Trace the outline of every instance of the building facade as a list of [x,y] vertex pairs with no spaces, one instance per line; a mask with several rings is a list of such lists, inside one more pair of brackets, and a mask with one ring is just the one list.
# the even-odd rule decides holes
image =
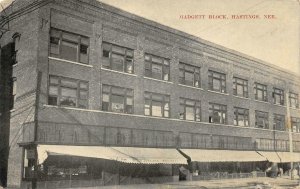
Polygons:
[[[278,160],[271,159],[279,153],[285,154],[290,151],[288,126],[292,131],[292,148],[296,155],[300,151],[300,143],[299,76],[254,58],[145,19],[93,0],[55,0],[25,1],[18,0],[5,11],[20,10],[11,14],[9,28],[1,37],[1,47],[10,44],[14,44],[15,59],[11,66],[15,85],[14,102],[10,115],[10,134],[8,168],[8,185],[12,186],[52,188],[47,182],[60,187],[78,186],[88,180],[87,185],[105,185],[105,177],[116,175],[119,180],[133,165],[120,158],[111,158],[84,153],[95,147],[107,147],[98,153],[105,154],[110,147],[120,152],[140,152],[146,156],[147,149],[158,150],[173,150],[183,155],[188,161],[184,163],[180,160],[163,164],[163,160],[144,163],[150,166],[145,168],[142,161],[133,166],[138,170],[131,173],[130,178],[164,176],[169,176],[173,179],[179,177],[178,166],[185,164],[191,172],[200,169],[200,172],[227,171],[249,172],[256,167],[264,169],[264,164],[255,162],[274,162],[278,163],[299,162],[298,155],[293,159],[285,159],[283,154]],[[241,163],[229,163],[222,167],[218,162],[233,162],[224,157],[221,152],[241,153]],[[221,153],[212,164],[210,159],[200,158],[202,149]],[[247,158],[249,152],[260,152],[261,157]],[[71,184],[69,181],[77,178],[80,182]],[[47,156],[43,160],[42,149]]]

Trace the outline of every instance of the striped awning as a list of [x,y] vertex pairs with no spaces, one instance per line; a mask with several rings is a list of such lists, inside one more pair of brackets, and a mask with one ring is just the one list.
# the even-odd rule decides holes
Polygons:
[[247,151],[227,150],[215,150],[195,149],[180,149],[183,153],[191,158],[191,161],[204,162],[248,162],[263,161],[267,161],[267,159],[255,151]]
[[175,149],[151,148],[122,147],[117,147],[95,146],[79,146],[57,145],[38,145],[37,149],[38,155],[38,163],[41,164],[50,156],[56,156],[60,155],[81,157],[94,158],[104,159],[117,161],[125,163],[150,164],[187,164],[187,160]]

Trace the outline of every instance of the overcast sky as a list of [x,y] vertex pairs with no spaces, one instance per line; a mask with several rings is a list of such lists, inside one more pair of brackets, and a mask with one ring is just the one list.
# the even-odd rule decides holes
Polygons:
[[[299,49],[300,45],[299,34],[300,24],[299,20],[300,16],[300,6],[298,1],[294,0],[201,0],[99,0],[105,3],[154,21],[185,32],[226,47],[232,49],[236,50],[267,62],[281,67],[290,71],[300,73]],[[259,15],[260,19],[231,19],[231,15]],[[180,15],[205,15],[205,19],[180,19]],[[227,19],[209,19],[207,15],[227,15]],[[275,15],[275,19],[264,19],[264,15]],[[0,0],[4,6],[12,0]]]

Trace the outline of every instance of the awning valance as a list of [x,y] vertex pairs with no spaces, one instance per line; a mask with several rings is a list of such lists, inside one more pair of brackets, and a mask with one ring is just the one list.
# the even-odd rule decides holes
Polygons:
[[277,152],[271,151],[273,152],[262,151],[258,151],[258,153],[265,157],[268,161],[276,163],[280,163],[295,162],[300,162],[300,153],[281,152]]
[[266,158],[260,155],[255,151],[244,151],[224,150],[214,150],[194,149],[180,149],[182,152],[191,158],[191,161],[204,162],[249,162],[262,161],[266,161]]
[[56,145],[38,145],[37,149],[38,155],[38,163],[41,164],[47,159],[49,155],[59,155],[74,156],[83,157],[104,159],[117,161],[127,163],[152,164],[187,164],[187,160],[175,149],[150,148],[121,147],[115,147],[93,146],[78,146]]

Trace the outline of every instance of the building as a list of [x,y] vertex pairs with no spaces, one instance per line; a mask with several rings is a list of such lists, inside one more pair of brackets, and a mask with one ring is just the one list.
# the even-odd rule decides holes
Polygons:
[[[191,172],[199,172],[195,179],[204,179],[206,173],[249,173],[256,169],[266,170],[268,163],[278,163],[287,171],[290,162],[299,162],[300,141],[299,76],[254,58],[145,19],[93,0],[31,0],[25,1],[17,0],[4,12],[9,13],[15,11],[7,18],[2,18],[1,26],[9,26],[8,31],[2,32],[1,47],[8,45],[13,46],[10,63],[12,72],[9,76],[11,96],[14,101],[13,106],[9,112],[10,119],[5,121],[6,134],[10,136],[10,142],[5,145],[9,151],[7,180],[9,186],[20,186],[24,188],[50,188],[171,181],[179,179],[180,170],[183,166]],[[287,125],[291,125],[292,133],[288,132]],[[290,153],[290,145],[295,153]]]

